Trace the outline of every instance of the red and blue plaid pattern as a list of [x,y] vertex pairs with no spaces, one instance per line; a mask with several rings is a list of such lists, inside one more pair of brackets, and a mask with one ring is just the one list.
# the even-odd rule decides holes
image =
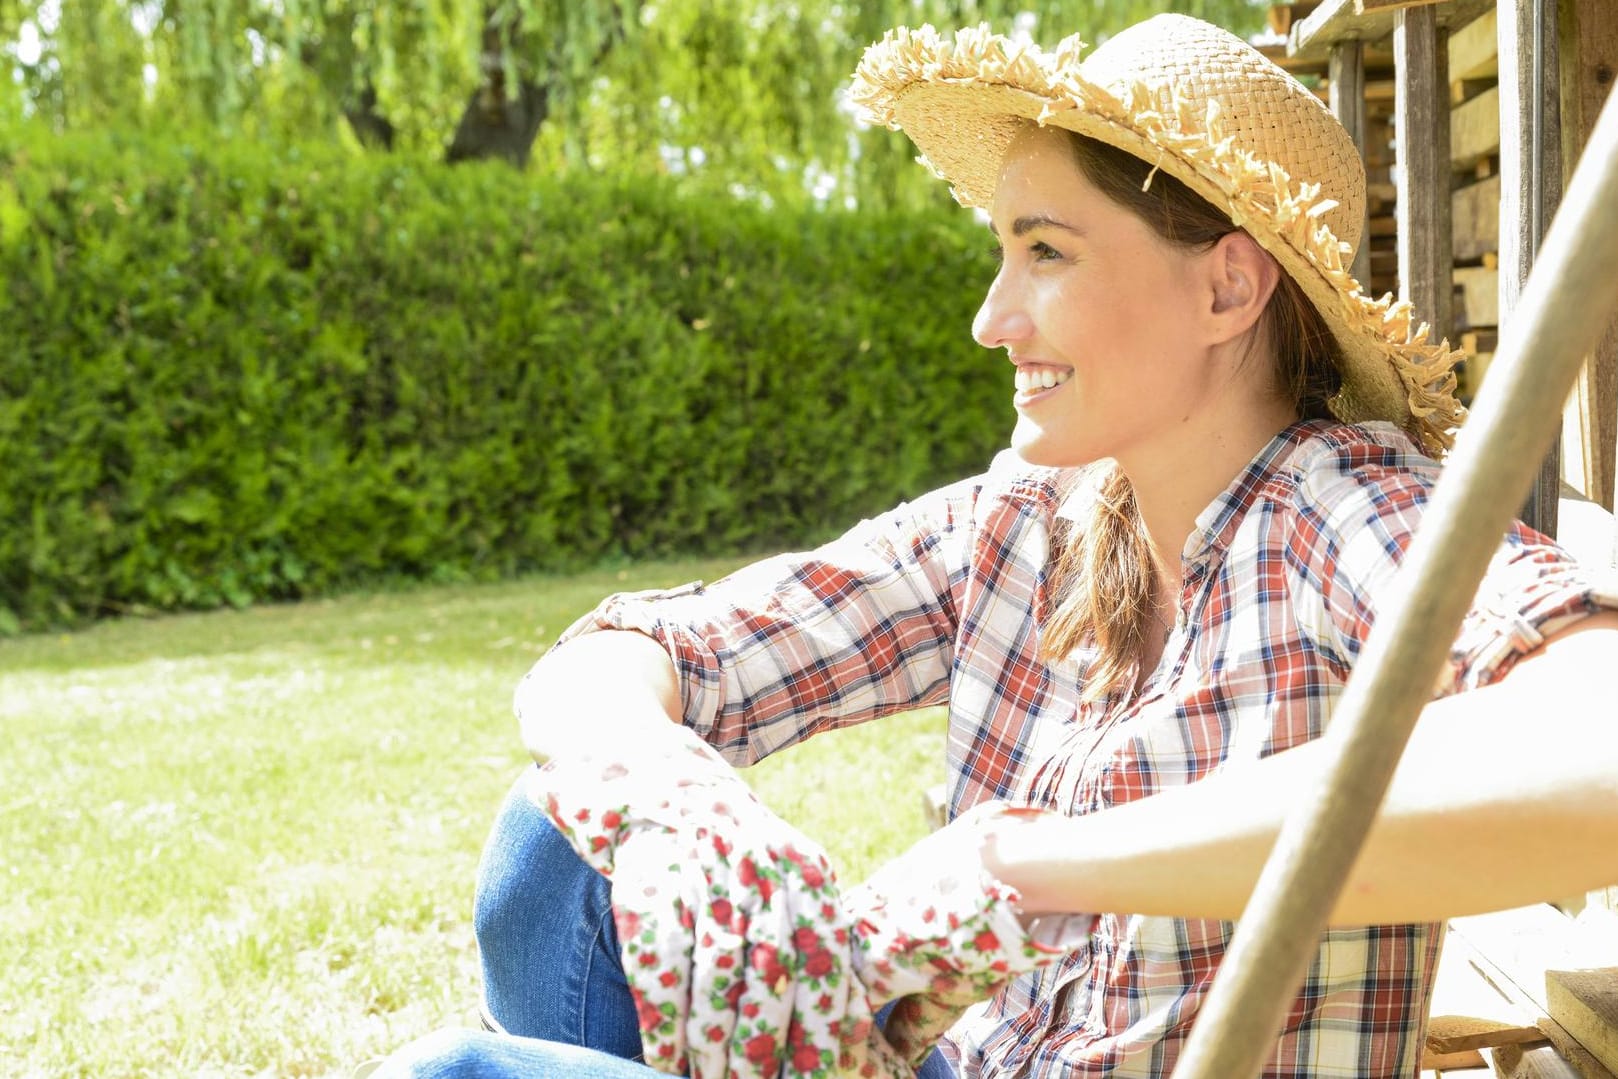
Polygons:
[[[1390,425],[1349,426],[1314,420],[1284,430],[1201,516],[1185,549],[1178,619],[1159,664],[1137,691],[1082,705],[1078,698],[1089,656],[1049,664],[1037,655],[1054,539],[1086,496],[1085,475],[1009,464],[899,507],[815,551],[767,559],[711,585],[611,597],[567,633],[614,627],[647,633],[665,645],[680,672],[687,723],[735,763],[745,764],[819,732],[925,705],[949,703],[947,756],[952,814],[990,798],[1081,814],[1128,802],[1312,739],[1322,733],[1423,508],[1438,468]],[[944,1046],[964,1076],[1157,1076],[1169,1074],[1228,944],[1230,923],[1113,913],[1102,916],[1089,945],[1053,967],[1018,980],[956,1026]],[[1435,924],[1336,929],[1327,935],[1263,1075],[1268,1077],[1405,1077],[1417,1074],[1420,1035],[1441,935]],[[1552,631],[1601,603],[1581,569],[1544,538],[1520,526],[1506,537],[1452,650],[1446,693],[1492,681]]]

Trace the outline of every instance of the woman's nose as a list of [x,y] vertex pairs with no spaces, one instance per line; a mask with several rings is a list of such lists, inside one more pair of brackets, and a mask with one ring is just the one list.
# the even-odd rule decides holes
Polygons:
[[980,345],[990,349],[1009,346],[1026,338],[1032,332],[1032,322],[1003,271],[995,276],[973,321],[973,337]]

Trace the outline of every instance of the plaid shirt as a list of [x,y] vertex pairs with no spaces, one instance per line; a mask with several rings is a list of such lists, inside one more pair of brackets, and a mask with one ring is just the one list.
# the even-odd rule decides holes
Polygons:
[[[1053,664],[1037,656],[1056,521],[1084,499],[1083,474],[1015,465],[938,491],[861,525],[819,550],[765,560],[710,586],[611,597],[568,632],[617,627],[651,634],[671,652],[682,683],[686,723],[741,765],[821,731],[924,705],[947,703],[951,813],[991,797],[1079,814],[1134,800],[1312,739],[1322,733],[1438,472],[1393,426],[1312,422],[1294,425],[1277,436],[1202,514],[1185,548],[1178,618],[1159,665],[1141,688],[1085,705],[1077,699],[1089,657]],[[965,1076],[1158,1076],[1170,1073],[1231,936],[1231,922],[1106,913],[1085,947],[1051,968],[1019,979],[958,1023],[943,1047]],[[1417,1074],[1421,1031],[1441,936],[1440,926],[1423,924],[1340,929],[1328,932],[1263,1075],[1279,1077],[1405,1077]],[[1553,630],[1602,603],[1577,566],[1542,537],[1518,526],[1502,544],[1453,648],[1445,693],[1492,681]]]

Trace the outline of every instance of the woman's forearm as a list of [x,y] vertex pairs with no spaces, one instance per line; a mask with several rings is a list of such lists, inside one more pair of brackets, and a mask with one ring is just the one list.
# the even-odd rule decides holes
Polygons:
[[[1550,642],[1497,685],[1430,704],[1416,725],[1381,811],[1331,917],[1337,925],[1431,920],[1559,897],[1618,882],[1618,626],[1618,615],[1605,614]],[[1029,912],[1084,910],[1234,919],[1241,913],[1286,814],[1318,784],[1326,762],[1323,744],[1315,743],[1123,806],[1078,818],[1047,816],[1013,819],[999,825],[989,852],[990,868],[1020,889]]]
[[574,749],[597,748],[614,740],[627,747],[657,739],[659,730],[680,721],[681,711],[675,668],[660,644],[642,634],[624,631],[603,631],[577,637],[552,650],[527,674],[515,693],[523,744],[539,762]]

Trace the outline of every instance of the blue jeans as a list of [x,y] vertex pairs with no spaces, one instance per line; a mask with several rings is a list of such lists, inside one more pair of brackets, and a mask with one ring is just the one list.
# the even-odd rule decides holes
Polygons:
[[[473,919],[483,963],[485,1012],[505,1033],[446,1029],[413,1042],[388,1059],[372,1079],[393,1079],[404,1076],[468,1079],[508,1079],[512,1077],[563,1077],[567,1079],[648,1079],[662,1074],[643,1063],[636,1011],[621,966],[608,882],[582,861],[527,795],[533,771],[525,772],[508,795],[482,854]],[[919,1071],[919,1079],[946,1079],[953,1073],[940,1053],[934,1052]]]

